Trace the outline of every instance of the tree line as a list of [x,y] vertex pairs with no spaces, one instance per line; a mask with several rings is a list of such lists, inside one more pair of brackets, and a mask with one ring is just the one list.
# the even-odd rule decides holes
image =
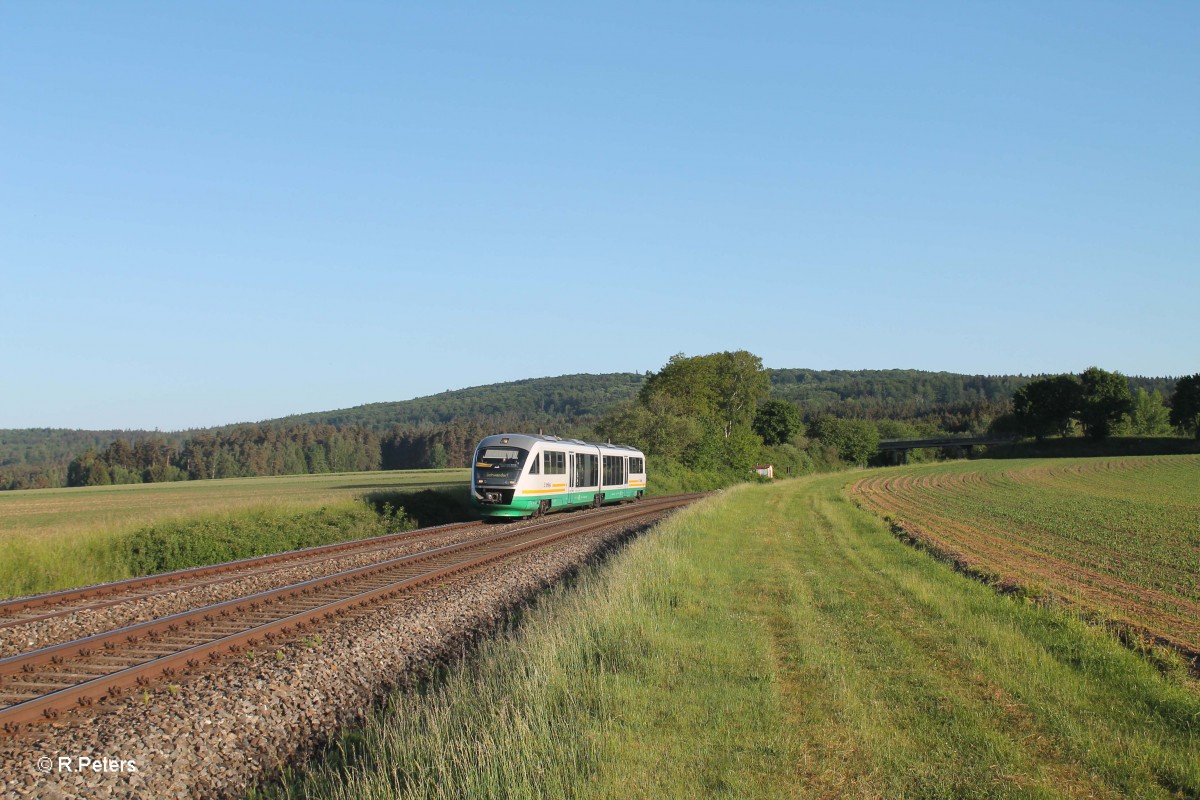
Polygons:
[[[1092,367],[1076,376],[972,376],[899,370],[854,372],[765,369],[756,355],[741,351],[690,357],[677,354],[659,372],[517,381],[488,401],[484,388],[456,392],[455,410],[475,410],[443,419],[424,406],[406,419],[421,419],[380,428],[381,417],[367,416],[361,424],[322,422],[261,423],[169,434],[141,431],[115,432],[0,431],[0,452],[10,454],[0,468],[0,488],[29,488],[363,470],[469,466],[472,448],[482,436],[501,430],[544,431],[566,437],[626,442],[694,469],[744,469],[766,460],[805,471],[832,460],[865,463],[883,438],[918,438],[948,433],[1008,432],[1017,435],[1167,435],[1174,431],[1197,435],[1199,376],[1179,380],[1132,378]],[[71,444],[87,445],[73,458],[48,467],[30,464],[24,459],[51,448],[57,458]],[[597,395],[585,401],[578,395],[594,391]]]
[[1011,414],[993,424],[993,430],[1006,430],[1040,439],[1053,435],[1070,436],[1078,429],[1084,435],[1097,440],[1117,435],[1154,436],[1170,435],[1172,428],[1185,435],[1200,437],[1200,374],[1179,378],[1169,401],[1157,387],[1151,393],[1141,386],[1131,391],[1130,381],[1118,372],[1109,372],[1093,365],[1078,375],[1068,374],[1042,377],[1031,381],[1014,394]]
[[264,425],[246,425],[228,429],[199,432],[178,445],[162,439],[142,440],[132,445],[122,437],[100,450],[90,448],[69,463],[67,471],[67,486],[85,486],[216,478],[359,471],[380,469],[381,435],[359,427],[340,428],[330,425],[277,427]]
[[279,426],[251,425],[200,432],[178,444],[161,439],[146,439],[132,443],[121,437],[102,449],[90,448],[70,462],[66,471],[66,486],[87,486],[238,477],[366,471],[384,469],[459,468],[468,466],[475,444],[486,435],[503,429],[525,429],[526,422],[510,416],[460,419],[439,428],[396,426],[384,434],[363,426],[336,426],[327,424]]
[[[1010,402],[1001,399],[1006,382],[988,378],[968,390],[981,393],[972,401],[960,399],[931,413],[916,411],[906,420],[847,416],[848,402],[832,410],[818,403],[804,408],[770,390],[772,385],[757,356],[740,351],[693,357],[675,355],[659,373],[648,376],[637,397],[603,418],[598,429],[616,441],[634,444],[646,451],[696,470],[746,472],[757,462],[769,461],[797,467],[800,471],[835,462],[865,464],[877,457],[881,438],[930,438],[948,433],[1011,432],[1040,438],[1048,434],[1073,435],[1076,430],[1096,440],[1112,436],[1163,436],[1175,433],[1200,437],[1200,374],[1169,381],[1134,379],[1093,366],[1079,374],[1022,379]],[[881,402],[894,401],[881,386],[875,397]],[[1174,384],[1169,402],[1159,387]]]

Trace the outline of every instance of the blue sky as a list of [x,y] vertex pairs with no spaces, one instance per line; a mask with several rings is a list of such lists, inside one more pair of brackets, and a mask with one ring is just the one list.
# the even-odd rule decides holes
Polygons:
[[1200,371],[1200,4],[1191,2],[713,3],[24,3],[0,4],[0,281],[5,345],[0,352],[0,427],[187,428],[401,399],[491,382],[569,373],[657,370],[671,355],[748,348],[772,367],[929,369],[988,374],[1078,371],[1092,364],[1133,374],[1176,375]]

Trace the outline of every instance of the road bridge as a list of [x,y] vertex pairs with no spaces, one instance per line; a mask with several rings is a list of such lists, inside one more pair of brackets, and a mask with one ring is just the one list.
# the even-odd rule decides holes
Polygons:
[[961,457],[969,457],[972,447],[1009,444],[1016,440],[1012,437],[992,436],[976,436],[972,437],[954,436],[924,439],[903,439],[881,440],[878,447],[879,451],[890,455],[890,459],[895,463],[908,464],[908,452],[914,449],[933,448],[958,450]]

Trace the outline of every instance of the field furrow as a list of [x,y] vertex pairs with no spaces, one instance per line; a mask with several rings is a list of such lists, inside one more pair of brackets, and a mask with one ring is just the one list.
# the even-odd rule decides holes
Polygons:
[[850,493],[862,506],[891,520],[906,532],[961,565],[1004,584],[1068,602],[1191,654],[1200,654],[1200,456],[1167,456],[1025,461],[977,461],[908,468],[858,480]]

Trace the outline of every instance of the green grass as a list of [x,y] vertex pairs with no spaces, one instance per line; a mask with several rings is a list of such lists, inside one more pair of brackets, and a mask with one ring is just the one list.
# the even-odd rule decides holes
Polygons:
[[598,569],[584,573],[572,590],[557,590],[528,615],[519,629],[484,645],[475,658],[423,693],[399,693],[361,729],[343,735],[321,762],[260,794],[272,797],[356,798],[563,797],[644,798],[741,797],[1194,797],[1200,794],[1200,696],[1179,677],[1165,675],[1102,632],[1068,615],[1006,598],[897,540],[882,521],[852,504],[842,489],[852,475],[811,477],[772,486],[741,486],[681,513]]
[[1091,613],[1169,642],[1189,653],[1200,652],[1200,514],[1200,455],[962,462],[923,467],[882,470],[860,482],[854,492],[861,503],[891,518],[917,537],[978,573],[1043,596],[1065,600]]
[[381,504],[373,509],[362,499],[388,497],[393,507],[399,498],[412,498],[421,488],[453,488],[467,485],[467,470],[416,470],[228,479],[172,483],[0,492],[0,597],[11,597],[127,578],[132,576],[384,533],[402,527]]

